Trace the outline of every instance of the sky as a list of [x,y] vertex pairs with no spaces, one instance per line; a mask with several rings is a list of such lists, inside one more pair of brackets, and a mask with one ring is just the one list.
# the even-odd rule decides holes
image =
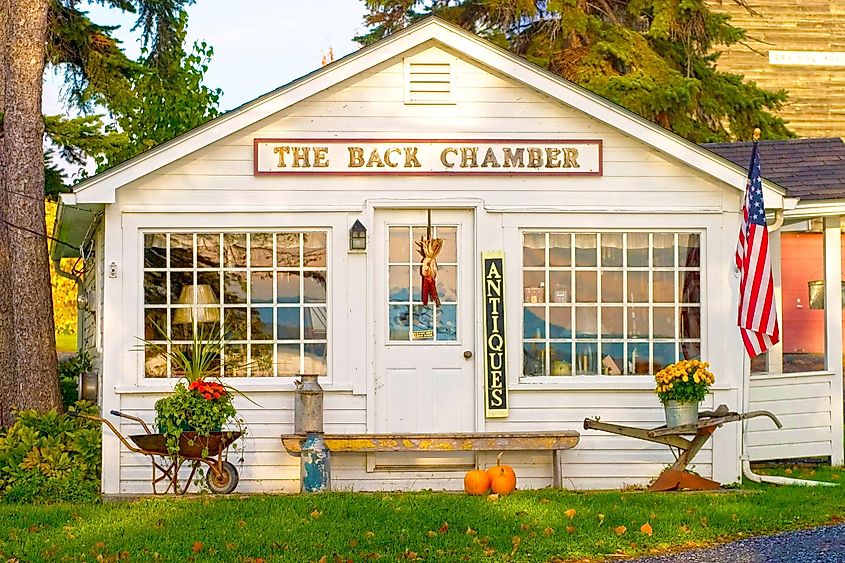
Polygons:
[[[360,47],[351,39],[363,32],[364,1],[360,0],[215,0],[197,0],[193,6],[188,7],[189,21],[187,44],[192,45],[195,40],[204,40],[214,48],[214,55],[205,77],[206,85],[223,89],[220,106],[222,111],[234,108],[320,67],[321,59],[332,48],[336,60]],[[115,35],[123,41],[127,54],[134,59],[139,55],[141,46],[136,34],[130,31],[134,22],[133,15],[94,5],[86,7],[83,1],[82,6],[96,23],[121,26]],[[62,77],[48,72],[45,80],[42,111],[47,115],[68,113],[61,100]]]

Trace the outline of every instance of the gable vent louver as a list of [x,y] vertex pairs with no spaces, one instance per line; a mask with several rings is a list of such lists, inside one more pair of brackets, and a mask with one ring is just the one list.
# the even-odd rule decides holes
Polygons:
[[405,104],[454,104],[454,93],[453,66],[451,62],[423,61],[418,62],[405,60]]

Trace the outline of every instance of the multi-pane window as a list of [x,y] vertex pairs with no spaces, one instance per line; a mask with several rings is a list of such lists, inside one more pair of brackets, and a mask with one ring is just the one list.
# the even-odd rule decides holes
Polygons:
[[[277,232],[144,232],[143,290],[144,294],[144,339],[167,347],[179,346],[187,349],[195,334],[222,334],[224,343],[219,362],[221,376],[291,376],[302,373],[327,374],[327,232],[302,230]],[[180,377],[165,355],[148,348],[145,357],[145,377]]]
[[700,357],[701,279],[701,235],[694,232],[543,232],[523,231],[523,376],[540,376],[651,374],[680,359]]
[[417,253],[416,242],[427,234],[426,226],[389,226],[388,278],[389,286],[387,309],[388,313],[389,337],[390,341],[457,341],[458,266],[457,259],[457,226],[432,226],[432,237],[444,239],[443,246],[437,258],[438,270],[436,280],[436,287],[441,303],[439,307],[432,302],[422,305],[420,266],[421,256]]

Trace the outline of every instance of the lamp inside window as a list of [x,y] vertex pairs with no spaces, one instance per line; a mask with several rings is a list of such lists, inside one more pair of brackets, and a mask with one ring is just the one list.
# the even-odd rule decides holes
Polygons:
[[220,304],[211,286],[206,284],[199,284],[197,285],[187,285],[182,288],[178,301],[179,305],[192,305],[188,308],[179,308],[174,310],[173,317],[173,324],[189,324],[195,321],[199,324],[202,323],[218,323],[220,319],[220,313],[219,308],[211,306]]

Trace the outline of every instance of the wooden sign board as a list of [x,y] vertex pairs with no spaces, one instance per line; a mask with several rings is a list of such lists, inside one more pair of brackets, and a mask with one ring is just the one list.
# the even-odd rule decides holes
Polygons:
[[484,340],[485,414],[488,418],[508,417],[508,404],[506,367],[507,363],[506,352],[504,272],[504,254],[500,251],[488,251],[482,253],[482,281]]
[[471,140],[298,139],[275,139],[255,138],[254,143],[254,172],[256,176],[279,174],[296,175],[332,174],[341,175],[487,175],[602,176],[602,140],[519,139]]

